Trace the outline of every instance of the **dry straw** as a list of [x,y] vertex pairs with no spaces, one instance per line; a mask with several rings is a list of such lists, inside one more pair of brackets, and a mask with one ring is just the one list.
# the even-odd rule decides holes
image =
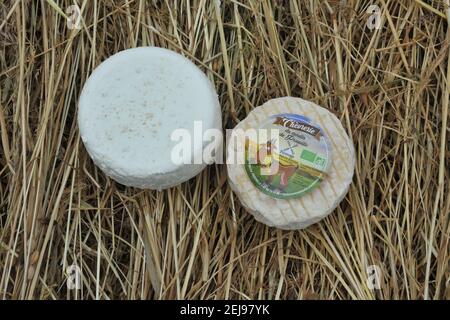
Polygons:
[[[450,162],[448,116],[450,76],[450,42],[445,3],[436,0],[312,1],[225,0],[221,1],[200,0],[160,1],[128,0],[28,1],[13,0],[0,2],[0,297],[6,299],[32,298],[43,299],[159,299],[186,298],[209,299],[223,298],[312,299],[450,299],[449,170]],[[357,159],[356,175],[348,196],[328,219],[303,231],[285,232],[264,227],[243,210],[227,184],[224,165],[212,166],[195,179],[169,191],[157,192],[126,188],[107,178],[95,167],[81,144],[76,122],[77,102],[84,81],[100,62],[121,49],[150,45],[162,46],[181,52],[198,64],[214,82],[220,95],[225,127],[230,129],[252,109],[270,98],[292,95],[312,100],[336,113],[355,143]],[[68,7],[75,2],[80,6],[83,18],[80,30],[67,28]],[[67,288],[67,269],[75,264],[82,273],[80,291]],[[367,10],[372,3],[380,8],[380,29],[366,26],[371,17]]]

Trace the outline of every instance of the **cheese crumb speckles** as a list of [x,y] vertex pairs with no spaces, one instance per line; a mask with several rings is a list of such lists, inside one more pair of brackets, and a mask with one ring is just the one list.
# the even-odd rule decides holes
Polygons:
[[[171,158],[171,151],[178,141],[171,141],[171,135],[175,129],[184,128],[192,134],[194,129],[194,122],[201,121],[204,130],[221,128],[221,113],[216,91],[204,73],[189,60],[170,50],[154,47],[141,47],[123,51],[113,55],[96,68],[84,86],[79,103],[78,122],[82,139],[91,158],[105,173],[124,185],[155,189],[163,189],[180,184],[196,175],[205,167],[207,163],[189,164],[175,164]],[[193,143],[193,155],[202,153],[205,145]]]
[[[261,182],[252,176],[248,165],[228,163],[227,167],[230,186],[237,195],[244,207],[259,221],[268,225],[282,229],[302,229],[321,220],[333,211],[343,199],[348,191],[353,176],[355,165],[355,155],[353,145],[338,118],[325,109],[311,102],[299,98],[286,97],[271,100],[253,110],[245,119],[238,124],[234,130],[260,128],[262,123],[268,119],[278,119],[277,116],[282,115],[307,119],[316,125],[323,134],[319,137],[315,126],[309,127],[303,124],[293,124],[289,121],[280,122],[285,126],[287,122],[296,136],[314,141],[326,142],[321,145],[315,142],[314,151],[323,152],[324,156],[313,156],[311,166],[318,164],[323,166],[313,168],[311,172],[322,173],[314,168],[323,170],[323,176],[318,175],[320,183],[316,184],[299,195],[293,196],[285,191],[290,188],[295,191],[295,187],[304,186],[299,168],[303,168],[300,159],[290,159],[290,161],[298,160],[299,165],[296,170],[291,170],[283,179],[279,173],[270,179]],[[236,147],[232,144],[233,152],[239,152]],[[303,150],[303,146],[299,146],[298,150]],[[292,178],[294,171],[297,175]],[[230,154],[230,148],[226,151]],[[311,175],[305,175],[310,179]]]

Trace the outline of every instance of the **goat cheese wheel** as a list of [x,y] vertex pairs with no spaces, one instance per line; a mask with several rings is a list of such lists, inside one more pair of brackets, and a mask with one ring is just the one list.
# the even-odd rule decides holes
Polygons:
[[[123,185],[161,190],[177,185],[197,175],[209,163],[202,158],[203,150],[211,143],[204,143],[202,133],[209,129],[221,129],[221,112],[217,94],[212,84],[203,72],[189,60],[171,50],[155,47],[140,47],[119,52],[106,60],[97,67],[84,85],[79,102],[78,123],[82,140],[93,161],[106,174]],[[186,147],[183,161],[174,158],[174,149],[181,144]]]
[[[285,97],[271,100],[251,111],[248,116],[234,128],[227,146],[227,168],[230,185],[242,204],[258,221],[273,227],[289,230],[306,228],[324,218],[332,212],[344,198],[352,181],[355,165],[355,154],[353,144],[337,117],[325,109],[311,102],[299,98]],[[261,139],[260,129],[274,129],[278,132],[275,139],[268,133]],[[249,133],[253,128],[258,131],[257,142],[252,141],[256,138]],[[243,160],[239,162],[239,154]]]

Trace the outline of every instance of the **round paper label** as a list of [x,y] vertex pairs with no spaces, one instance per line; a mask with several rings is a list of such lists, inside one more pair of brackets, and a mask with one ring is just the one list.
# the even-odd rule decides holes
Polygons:
[[301,196],[317,187],[325,177],[331,162],[331,150],[328,138],[322,128],[307,117],[295,114],[278,114],[270,117],[260,125],[255,136],[246,138],[245,151],[245,169],[250,179],[257,188],[264,193],[275,198],[284,199],[296,198]]

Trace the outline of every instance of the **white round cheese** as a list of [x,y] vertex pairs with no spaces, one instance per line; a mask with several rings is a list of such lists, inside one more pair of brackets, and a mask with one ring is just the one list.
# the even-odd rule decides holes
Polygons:
[[[228,141],[227,153],[227,167],[230,186],[237,195],[244,207],[259,221],[268,225],[282,229],[302,229],[321,220],[333,211],[346,195],[352,180],[355,166],[355,155],[353,145],[338,118],[327,110],[311,102],[299,98],[285,97],[271,100],[251,111],[249,115],[233,129],[231,140],[236,138],[236,132],[264,128],[281,128],[277,142],[278,150],[273,148],[273,140],[267,144],[258,144],[256,162],[249,164],[250,157],[246,152],[245,163],[237,163],[235,155],[230,157],[230,153],[242,153],[244,149],[236,147],[240,144]],[[261,167],[277,164],[277,171],[269,171],[263,175]],[[248,152],[249,140],[247,135],[245,145]],[[264,164],[269,154],[270,165]],[[271,156],[272,150],[279,158]],[[265,151],[261,160],[260,150]]]
[[[119,52],[106,60],[97,67],[84,85],[79,102],[78,123],[82,140],[93,161],[106,174],[124,185],[160,190],[177,185],[197,175],[207,164],[201,156],[207,144],[202,141],[202,132],[194,134],[194,122],[200,123],[202,131],[221,128],[221,112],[216,91],[204,73],[189,60],[172,51],[156,47],[140,47]],[[190,134],[191,140],[184,141],[191,147],[191,161],[180,162],[173,159],[172,149],[181,141],[175,141],[172,135],[176,129],[181,129]]]

